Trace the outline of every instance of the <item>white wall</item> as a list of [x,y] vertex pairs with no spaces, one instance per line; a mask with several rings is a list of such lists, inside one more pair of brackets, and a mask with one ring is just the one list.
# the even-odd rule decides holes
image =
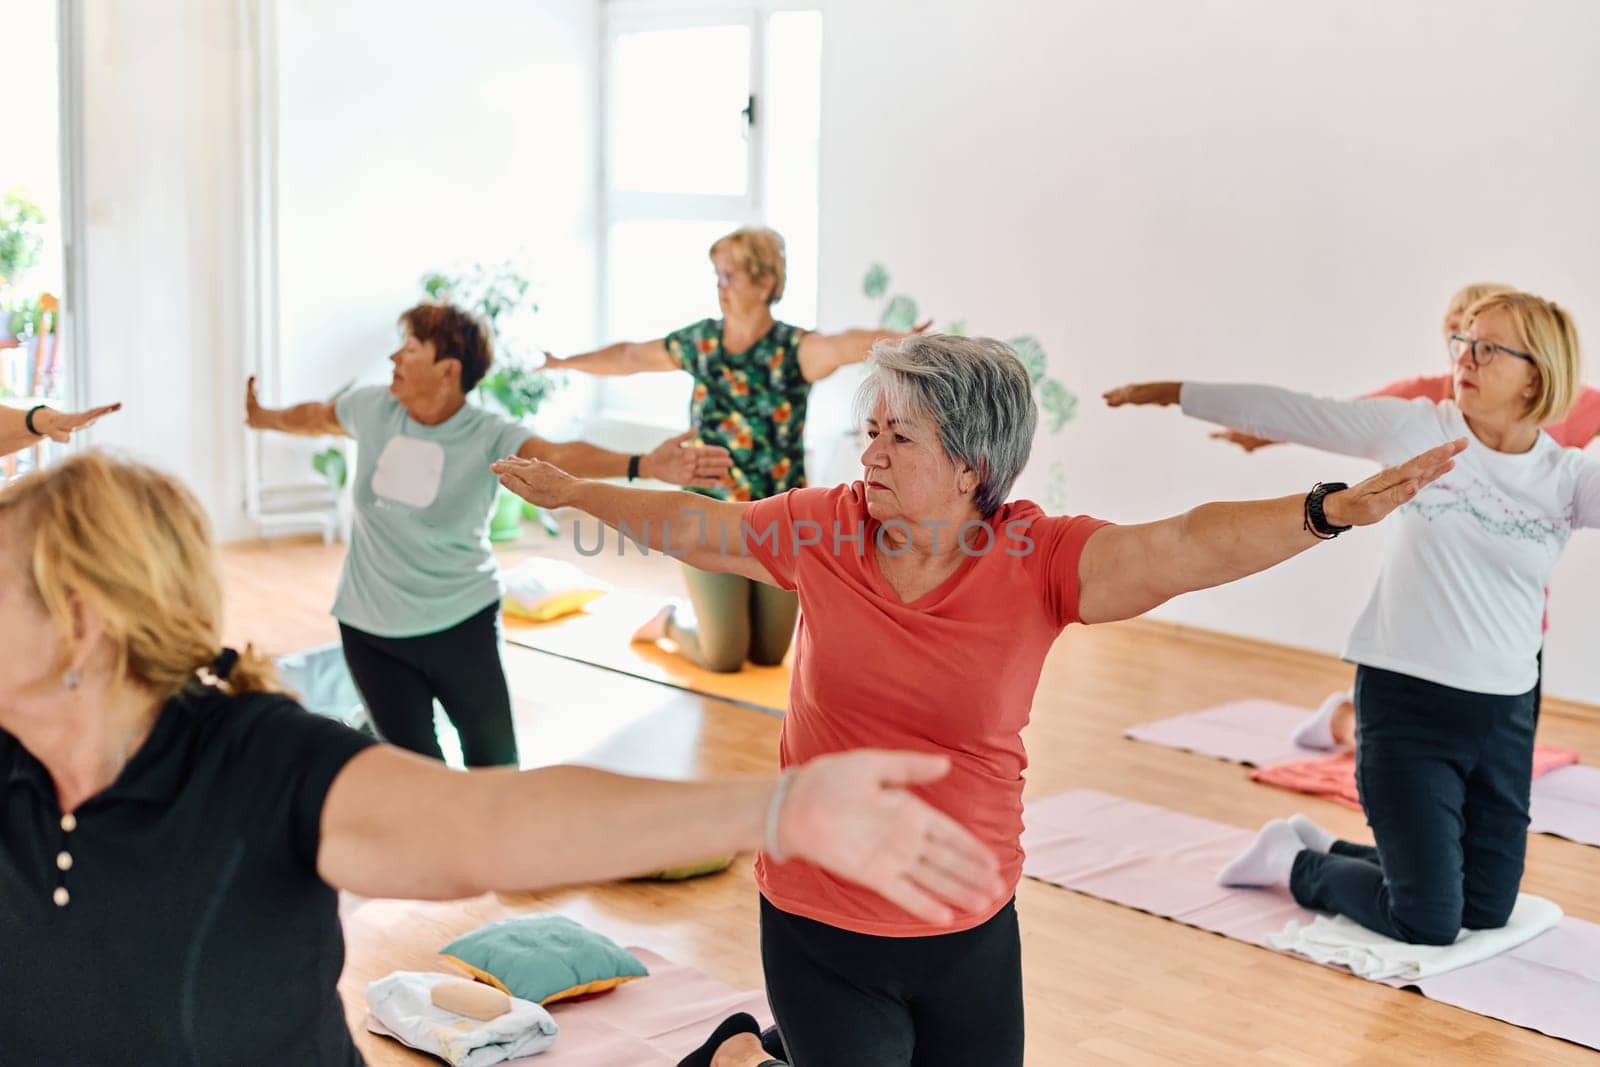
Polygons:
[[[444,6],[430,0],[278,0],[278,214],[279,363],[274,390],[284,404],[325,397],[354,377],[387,381],[387,356],[397,345],[396,316],[419,299],[423,272],[526,254],[542,297],[537,340],[547,348],[581,351],[593,335],[598,0],[479,0]],[[307,451],[279,438],[268,473],[281,477],[304,474]]]
[[[127,408],[95,429],[93,439],[171,470],[194,487],[224,539],[254,534],[244,517],[244,439],[240,415],[244,377],[250,372],[258,241],[253,225],[257,107],[279,118],[279,364],[267,368],[277,401],[322,397],[355,375],[379,373],[394,344],[396,313],[415,301],[424,270],[527,252],[548,303],[539,340],[569,350],[592,340],[597,1],[478,0],[446,10],[424,1],[315,3],[310,0],[98,0],[76,5],[82,41],[83,292],[68,298],[84,314],[77,336],[88,400],[121,399]],[[279,97],[263,101],[256,94],[258,5],[277,39]],[[308,473],[308,448],[281,439],[269,447],[269,471],[297,478]]]
[[82,292],[69,293],[69,305],[79,309],[73,355],[84,362],[85,402],[124,401],[125,410],[93,429],[93,443],[114,448],[178,474],[196,491],[223,537],[242,533],[242,448],[237,411],[244,380],[243,336],[248,330],[247,296],[253,250],[244,203],[245,173],[241,116],[250,108],[254,53],[244,6],[195,0],[106,0],[78,5],[82,58],[78,97],[83,111],[82,176]]
[[[1084,398],[1081,418],[1059,437],[1042,435],[1021,492],[1047,496],[1051,464],[1064,465],[1065,508],[1132,522],[1172,513],[1202,500],[1296,492],[1317,480],[1361,477],[1364,463],[1291,448],[1247,458],[1205,438],[1206,428],[1169,411],[1109,413],[1093,397],[1124,381],[1187,377],[1269,381],[1340,395],[1445,366],[1436,324],[1449,292],[1468,280],[1506,280],[1559,299],[1600,337],[1600,120],[1600,72],[1590,55],[1600,35],[1600,7],[1587,0],[1541,0],[1511,8],[1487,1],[1342,5],[1283,4],[1275,0],[1096,2],[852,0],[827,7],[822,142],[822,322],[839,326],[871,315],[859,278],[875,260],[940,320],[966,318],[975,333],[1036,333],[1051,354],[1051,371]],[[1383,534],[1355,533],[1264,576],[1168,605],[1164,618],[1336,652],[1372,584]],[[1586,593],[1600,583],[1600,538],[1579,534],[1555,577],[1546,684],[1555,694],[1600,702],[1599,620]]]

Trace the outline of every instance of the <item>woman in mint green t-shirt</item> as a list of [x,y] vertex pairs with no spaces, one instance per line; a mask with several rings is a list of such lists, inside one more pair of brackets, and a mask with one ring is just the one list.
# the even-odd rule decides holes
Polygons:
[[487,534],[498,486],[488,464],[507,455],[539,458],[593,477],[625,476],[634,459],[641,474],[688,486],[714,486],[731,462],[720,448],[684,444],[687,434],[663,443],[647,455],[632,457],[582,442],[553,443],[532,435],[516,421],[466,402],[493,362],[490,335],[480,319],[452,305],[430,303],[411,308],[400,317],[406,337],[392,357],[392,384],[354,390],[334,401],[267,410],[257,403],[253,378],[247,392],[247,422],[252,428],[310,435],[338,434],[355,438],[360,445],[354,484],[355,520],[335,602],[345,660],[383,739],[424,755],[442,758],[433,723],[433,701],[440,702],[459,734],[467,766],[518,763],[509,692],[500,658],[500,574]]
[[[751,501],[805,486],[804,430],[810,385],[845,365],[863,361],[876,341],[905,335],[885,330],[851,330],[829,335],[775,321],[770,307],[782,297],[785,283],[784,243],[780,235],[768,228],[742,228],[717,240],[709,251],[716,273],[721,319],[704,319],[651,342],[622,342],[587,353],[561,358],[547,355],[546,369],[569,369],[600,375],[683,370],[695,379],[689,414],[699,442],[725,447],[734,461],[723,483],[700,491],[719,500]],[[725,673],[740,670],[747,658],[760,666],[780,663],[790,645],[798,612],[797,595],[735,575],[709,573],[685,566],[685,576],[696,621],[680,620],[669,605],[637,632],[635,640],[673,639],[683,654],[703,668]]]

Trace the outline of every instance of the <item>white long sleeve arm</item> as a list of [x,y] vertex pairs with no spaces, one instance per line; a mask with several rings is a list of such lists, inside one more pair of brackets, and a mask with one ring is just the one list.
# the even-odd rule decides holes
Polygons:
[[1273,386],[1184,382],[1180,396],[1182,409],[1186,415],[1274,440],[1296,443],[1330,452],[1389,462],[1443,441],[1442,435],[1438,440],[1419,440],[1415,432],[1433,418],[1415,402],[1389,397],[1353,399],[1321,398]]

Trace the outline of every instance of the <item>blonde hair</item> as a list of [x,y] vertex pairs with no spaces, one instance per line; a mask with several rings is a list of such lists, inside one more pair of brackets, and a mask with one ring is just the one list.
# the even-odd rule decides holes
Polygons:
[[783,296],[786,280],[786,256],[784,239],[774,230],[764,227],[743,227],[716,240],[707,253],[714,256],[718,250],[726,246],[732,251],[741,269],[745,270],[755,282],[759,283],[770,277],[774,279],[773,289],[768,299],[769,304],[777,302]]
[[1479,282],[1466,285],[1455,292],[1449,300],[1444,318],[1447,322],[1452,315],[1464,315],[1467,309],[1481,300],[1492,295],[1516,292],[1516,287],[1504,284]]
[[[106,637],[117,650],[117,681],[130,677],[158,692],[164,701],[200,678],[219,658],[222,593],[208,522],[197,500],[179,481],[157,470],[92,451],[75,455],[53,468],[30,473],[0,490],[0,520],[9,520],[9,533],[22,541],[21,570],[71,651],[73,599],[87,603],[104,621]],[[275,668],[251,646],[241,653],[222,686],[229,692],[277,691]]]
[[1491,294],[1476,301],[1464,311],[1462,323],[1465,330],[1477,317],[1498,309],[1506,313],[1522,349],[1532,356],[1540,380],[1538,392],[1530,402],[1527,415],[1540,426],[1566,416],[1577,396],[1582,382],[1581,357],[1576,327],[1570,314],[1554,303],[1533,294],[1513,291]]

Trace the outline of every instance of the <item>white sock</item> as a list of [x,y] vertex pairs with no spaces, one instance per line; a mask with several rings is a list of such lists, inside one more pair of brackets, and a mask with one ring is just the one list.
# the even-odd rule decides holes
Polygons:
[[1320,750],[1332,750],[1340,746],[1332,733],[1331,724],[1334,714],[1343,703],[1351,699],[1349,692],[1336,692],[1325,698],[1315,715],[1298,726],[1290,737],[1293,743],[1302,747]]
[[1275,819],[1265,825],[1247,850],[1227,865],[1218,875],[1218,883],[1223,886],[1256,887],[1283,885],[1288,883],[1296,855],[1306,847],[1287,820]]
[[1326,853],[1330,851],[1331,846],[1337,839],[1335,835],[1321,827],[1304,814],[1297,813],[1289,818],[1289,823],[1306,848],[1317,852]]

